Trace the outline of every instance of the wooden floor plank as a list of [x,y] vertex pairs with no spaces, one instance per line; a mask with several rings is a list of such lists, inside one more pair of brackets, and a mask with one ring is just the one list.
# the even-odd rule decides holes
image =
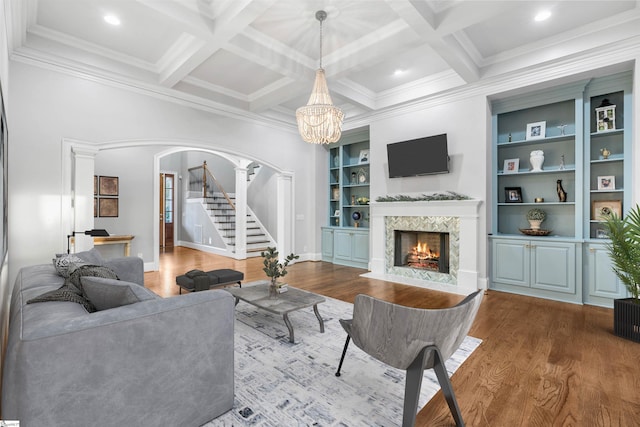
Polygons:
[[[482,344],[465,362],[452,377],[452,383],[467,426],[640,426],[640,344],[616,337],[612,332],[613,315],[610,309],[569,304],[493,291],[487,291],[470,334],[483,340]],[[462,296],[361,277],[365,270],[318,262],[300,262],[290,266],[286,281],[293,286],[349,302],[361,293],[407,306],[429,308],[449,307],[460,301]],[[175,277],[191,269],[210,270],[220,268],[231,268],[245,273],[245,282],[265,279],[261,257],[240,261],[176,246],[173,250],[161,254],[159,272],[145,272],[145,285],[163,297],[178,295]],[[453,426],[454,422],[442,394],[438,393],[418,415],[417,426]]]

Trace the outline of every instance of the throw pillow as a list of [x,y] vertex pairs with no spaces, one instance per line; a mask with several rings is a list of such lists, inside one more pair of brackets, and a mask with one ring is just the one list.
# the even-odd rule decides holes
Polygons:
[[81,278],[82,287],[84,296],[98,311],[105,310],[135,303],[141,301],[130,287],[139,285],[111,279],[86,276]]
[[71,272],[70,273],[69,269],[72,263],[78,265],[86,263],[83,259],[74,254],[62,254],[53,259],[53,264],[58,274],[64,278],[68,278]]
[[94,265],[80,265],[70,274],[69,278],[65,280],[65,285],[69,285],[75,287],[78,291],[78,293],[82,295],[82,287],[81,278],[88,276],[98,277],[114,279],[119,279],[115,272],[107,267]]

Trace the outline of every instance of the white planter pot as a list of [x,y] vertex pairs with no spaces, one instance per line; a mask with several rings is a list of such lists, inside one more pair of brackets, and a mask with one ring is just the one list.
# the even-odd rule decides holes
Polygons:
[[530,228],[534,230],[539,230],[541,226],[542,220],[528,220],[530,224]]

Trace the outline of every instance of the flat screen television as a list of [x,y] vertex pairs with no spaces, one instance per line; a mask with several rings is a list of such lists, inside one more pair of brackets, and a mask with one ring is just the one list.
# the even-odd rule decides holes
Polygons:
[[434,174],[443,174],[449,172],[449,160],[446,134],[440,134],[411,140],[388,144],[387,146],[389,178],[407,177]]

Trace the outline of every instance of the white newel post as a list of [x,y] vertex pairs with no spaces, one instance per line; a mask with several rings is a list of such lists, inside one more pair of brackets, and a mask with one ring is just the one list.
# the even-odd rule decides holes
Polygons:
[[282,173],[277,175],[277,240],[277,246],[281,259],[294,252],[293,234],[294,218],[293,210],[294,206],[293,199],[293,175],[290,173]]
[[236,208],[235,217],[235,259],[247,259],[247,205],[248,201],[247,194],[247,170],[246,166],[240,166],[235,168],[235,204]]
[[74,146],[72,149],[73,174],[72,172],[72,203],[73,221],[72,219],[73,230],[69,230],[68,235],[75,231],[80,233],[75,236],[74,252],[80,252],[94,248],[92,237],[84,234],[84,231],[94,229],[93,207],[94,201],[94,184],[93,179],[95,171],[95,155],[99,152],[95,148]]

